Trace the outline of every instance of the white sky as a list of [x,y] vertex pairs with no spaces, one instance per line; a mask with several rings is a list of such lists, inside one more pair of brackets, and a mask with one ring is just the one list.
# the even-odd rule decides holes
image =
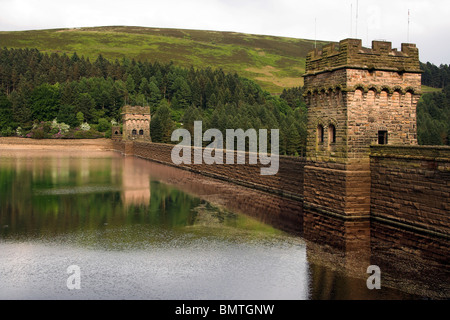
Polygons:
[[[102,1],[97,0],[0,0],[0,31],[80,27],[119,25],[228,31],[312,39],[337,41],[350,37],[362,38],[364,46],[370,46],[372,40],[381,39],[393,42],[393,48],[400,48],[402,42],[408,42],[408,9],[410,9],[409,42],[418,44],[421,62],[429,61],[435,64],[450,64],[450,1],[446,0],[310,0],[138,0],[121,1],[117,0]],[[358,25],[356,21],[356,12],[358,2]]]

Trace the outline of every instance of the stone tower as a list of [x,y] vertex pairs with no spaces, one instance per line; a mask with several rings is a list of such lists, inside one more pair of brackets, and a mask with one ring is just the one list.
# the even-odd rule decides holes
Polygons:
[[316,49],[307,55],[304,79],[305,96],[308,107],[308,128],[307,151],[308,164],[305,168],[305,187],[304,200],[306,210],[317,220],[319,215],[339,217],[345,221],[368,218],[370,214],[370,144],[417,145],[416,124],[416,107],[421,91],[421,72],[419,63],[418,50],[414,44],[402,44],[401,52],[391,48],[391,42],[373,41],[371,49],[362,47],[360,39],[345,39],[336,44],[329,44],[320,51]]
[[150,122],[151,118],[149,106],[125,106],[122,113],[123,123],[123,140],[130,140],[151,141],[150,132]]

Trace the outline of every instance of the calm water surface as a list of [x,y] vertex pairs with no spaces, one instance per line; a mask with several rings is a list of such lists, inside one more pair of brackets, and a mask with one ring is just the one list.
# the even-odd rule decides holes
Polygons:
[[[388,288],[375,292],[367,289],[365,279],[357,279],[343,272],[330,268],[317,257],[305,240],[285,233],[246,215],[236,213],[207,201],[201,195],[197,196],[195,185],[190,193],[171,184],[170,178],[162,179],[161,172],[171,170],[170,177],[187,174],[180,170],[112,152],[69,153],[18,150],[0,152],[0,299],[336,299],[409,298],[413,296]],[[69,276],[66,269],[72,265],[80,266],[81,274],[81,290],[69,290],[66,284]]]

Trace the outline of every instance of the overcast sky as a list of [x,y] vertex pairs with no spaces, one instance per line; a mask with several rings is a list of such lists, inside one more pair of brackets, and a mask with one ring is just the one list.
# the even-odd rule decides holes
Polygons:
[[424,62],[429,61],[435,64],[450,64],[450,1],[446,0],[358,0],[206,0],[129,0],[125,1],[111,0],[107,1],[91,0],[0,0],[0,31],[119,25],[228,31],[312,39],[335,41],[350,37],[362,38],[364,46],[369,46],[372,40],[379,39],[391,41],[394,48],[400,48],[401,42],[408,42],[408,8],[410,11],[409,42],[416,43],[420,51],[420,60]]

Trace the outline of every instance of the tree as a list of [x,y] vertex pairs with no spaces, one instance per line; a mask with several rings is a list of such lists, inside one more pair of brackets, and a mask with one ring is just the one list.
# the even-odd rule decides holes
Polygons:
[[79,125],[79,121],[78,121],[75,113],[75,109],[73,106],[69,105],[64,105],[62,106],[61,106],[57,115],[58,122],[59,121],[67,124],[71,127],[75,127]]
[[11,127],[13,121],[12,106],[11,102],[8,99],[6,95],[0,92],[0,129],[4,128]]
[[161,100],[161,94],[160,90],[154,81],[151,81],[149,84],[149,103],[151,108],[154,109],[158,105]]
[[28,102],[25,96],[25,94],[17,91],[13,91],[9,97],[12,105],[13,121],[21,125],[29,124],[32,120],[32,114],[31,110],[28,106]]
[[450,85],[447,86],[440,92],[428,94],[424,94],[417,105],[417,123],[418,143],[422,145],[441,145],[445,144],[450,145],[450,138],[449,134],[450,124]]
[[175,127],[175,124],[171,116],[171,111],[169,106],[166,100],[162,100],[157,110],[152,118],[150,126],[151,126],[152,141],[156,142],[169,143],[171,142],[171,136],[173,131]]
[[84,121],[84,114],[80,111],[81,112],[77,112],[76,117],[77,120],[79,125],[81,125]]
[[89,93],[81,93],[76,97],[75,102],[75,110],[78,114],[78,112],[82,112],[84,117],[86,121],[91,122],[95,122],[96,119],[93,119],[92,112],[94,110],[95,106],[95,102]]
[[296,155],[300,151],[301,143],[301,138],[294,123],[292,124],[291,124],[287,131],[287,146],[286,153],[289,155]]
[[44,84],[39,86],[32,91],[30,98],[30,105],[33,119],[40,121],[50,121],[56,117],[59,109],[60,101],[60,94],[59,85],[54,85]]
[[143,94],[145,96],[149,96],[150,94],[149,82],[148,81],[146,78],[142,78],[140,84],[139,89],[139,93]]
[[131,95],[135,93],[135,91],[136,87],[135,82],[132,76],[130,75],[128,75],[125,82],[127,91],[129,95]]
[[[173,92],[173,98],[172,104],[174,108],[179,108],[183,109],[188,107],[190,103],[191,99],[191,91],[189,86],[185,80],[182,76],[178,76],[173,83],[171,87],[171,91]],[[173,101],[176,101],[176,103],[174,102]]]
[[98,121],[98,126],[97,130],[100,132],[105,132],[109,130],[111,130],[111,124],[108,120],[104,118],[100,118]]
[[186,129],[193,135],[194,122],[197,121],[203,121],[203,118],[200,109],[196,107],[192,104],[185,112],[183,118],[182,116],[183,127]]

